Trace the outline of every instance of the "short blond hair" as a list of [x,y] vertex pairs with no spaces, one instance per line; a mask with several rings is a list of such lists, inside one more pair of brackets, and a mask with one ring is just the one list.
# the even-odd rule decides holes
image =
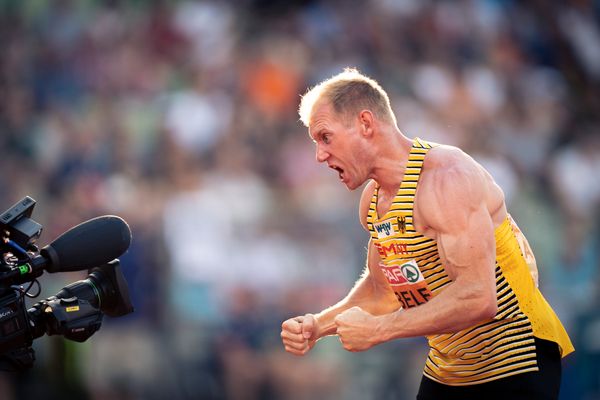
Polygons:
[[308,127],[311,114],[316,102],[324,101],[332,105],[335,112],[339,115],[346,117],[353,113],[357,113],[365,109],[370,110],[376,118],[390,122],[396,125],[396,119],[391,107],[388,95],[382,87],[373,79],[361,73],[355,68],[346,67],[341,73],[323,81],[314,87],[308,90],[301,100],[299,108],[300,121]]

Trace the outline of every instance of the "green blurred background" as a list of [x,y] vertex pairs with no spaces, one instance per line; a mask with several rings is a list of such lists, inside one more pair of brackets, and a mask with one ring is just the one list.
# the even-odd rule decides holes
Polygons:
[[[358,192],[347,192],[334,173],[315,162],[314,148],[295,112],[305,89],[351,65],[379,81],[387,89],[403,133],[461,147],[487,168],[505,191],[509,209],[530,241],[539,263],[541,289],[568,329],[578,351],[565,360],[561,399],[600,399],[599,220],[600,190],[600,1],[423,0],[320,1],[316,0],[142,1],[0,0],[0,207],[2,211],[27,194],[38,201],[33,217],[43,225],[42,246],[78,222],[103,214],[120,214],[133,230],[133,244],[121,260],[137,312],[119,319],[105,318],[102,329],[84,344],[46,336],[35,341],[37,361],[26,374],[0,374],[1,399],[414,399],[427,349],[424,338],[390,342],[359,354],[346,353],[335,338],[323,339],[310,355],[300,358],[285,354],[279,340],[280,322],[291,316],[317,311],[343,297],[361,272],[368,236],[358,224]],[[67,284],[86,276],[82,273],[44,274],[40,299],[50,296]]]

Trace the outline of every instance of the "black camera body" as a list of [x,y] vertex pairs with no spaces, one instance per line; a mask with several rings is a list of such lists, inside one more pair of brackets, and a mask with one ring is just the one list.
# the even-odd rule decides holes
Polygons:
[[[122,219],[112,216],[100,217],[78,225],[39,251],[35,243],[42,233],[42,226],[30,218],[36,201],[26,196],[0,216],[0,370],[18,371],[31,367],[35,359],[32,343],[35,339],[44,335],[61,335],[70,340],[83,342],[100,329],[104,313],[114,318],[133,312],[127,284],[121,270],[119,260],[114,257],[123,253],[129,246],[131,234],[127,225]],[[36,297],[40,291],[38,277],[46,270],[52,272],[86,270],[89,274],[87,278],[67,285],[55,295],[40,301],[27,310],[25,297]],[[38,292],[35,296],[27,293],[36,282],[38,286]],[[93,265],[85,266],[86,259]],[[26,290],[21,284],[28,284]]]

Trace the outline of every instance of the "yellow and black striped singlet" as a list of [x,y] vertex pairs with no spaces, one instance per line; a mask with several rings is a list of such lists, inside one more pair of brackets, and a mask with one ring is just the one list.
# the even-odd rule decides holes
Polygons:
[[[496,251],[496,263],[495,270],[498,310],[496,316],[475,326],[450,334],[440,334],[427,337],[431,348],[423,371],[426,376],[438,382],[455,386],[477,384],[521,373],[538,370],[534,337],[557,342],[563,357],[574,350],[566,332],[557,317],[536,286],[525,257],[521,242],[525,240],[512,218],[508,215],[506,220],[495,229]],[[388,212],[380,218],[377,214],[378,185],[373,193],[366,222],[373,241],[382,259],[380,266],[403,308],[415,307],[426,302],[439,293],[451,282],[440,259],[436,241],[419,234],[413,226],[413,204],[424,159],[432,144],[415,138],[410,152],[403,181]]]

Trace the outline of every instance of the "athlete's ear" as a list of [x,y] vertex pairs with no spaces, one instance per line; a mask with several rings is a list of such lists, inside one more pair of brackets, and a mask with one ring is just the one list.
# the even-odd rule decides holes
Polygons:
[[373,135],[373,131],[375,120],[374,122],[374,117],[372,112],[368,110],[362,110],[359,114],[359,121],[361,129],[361,132],[365,137]]

